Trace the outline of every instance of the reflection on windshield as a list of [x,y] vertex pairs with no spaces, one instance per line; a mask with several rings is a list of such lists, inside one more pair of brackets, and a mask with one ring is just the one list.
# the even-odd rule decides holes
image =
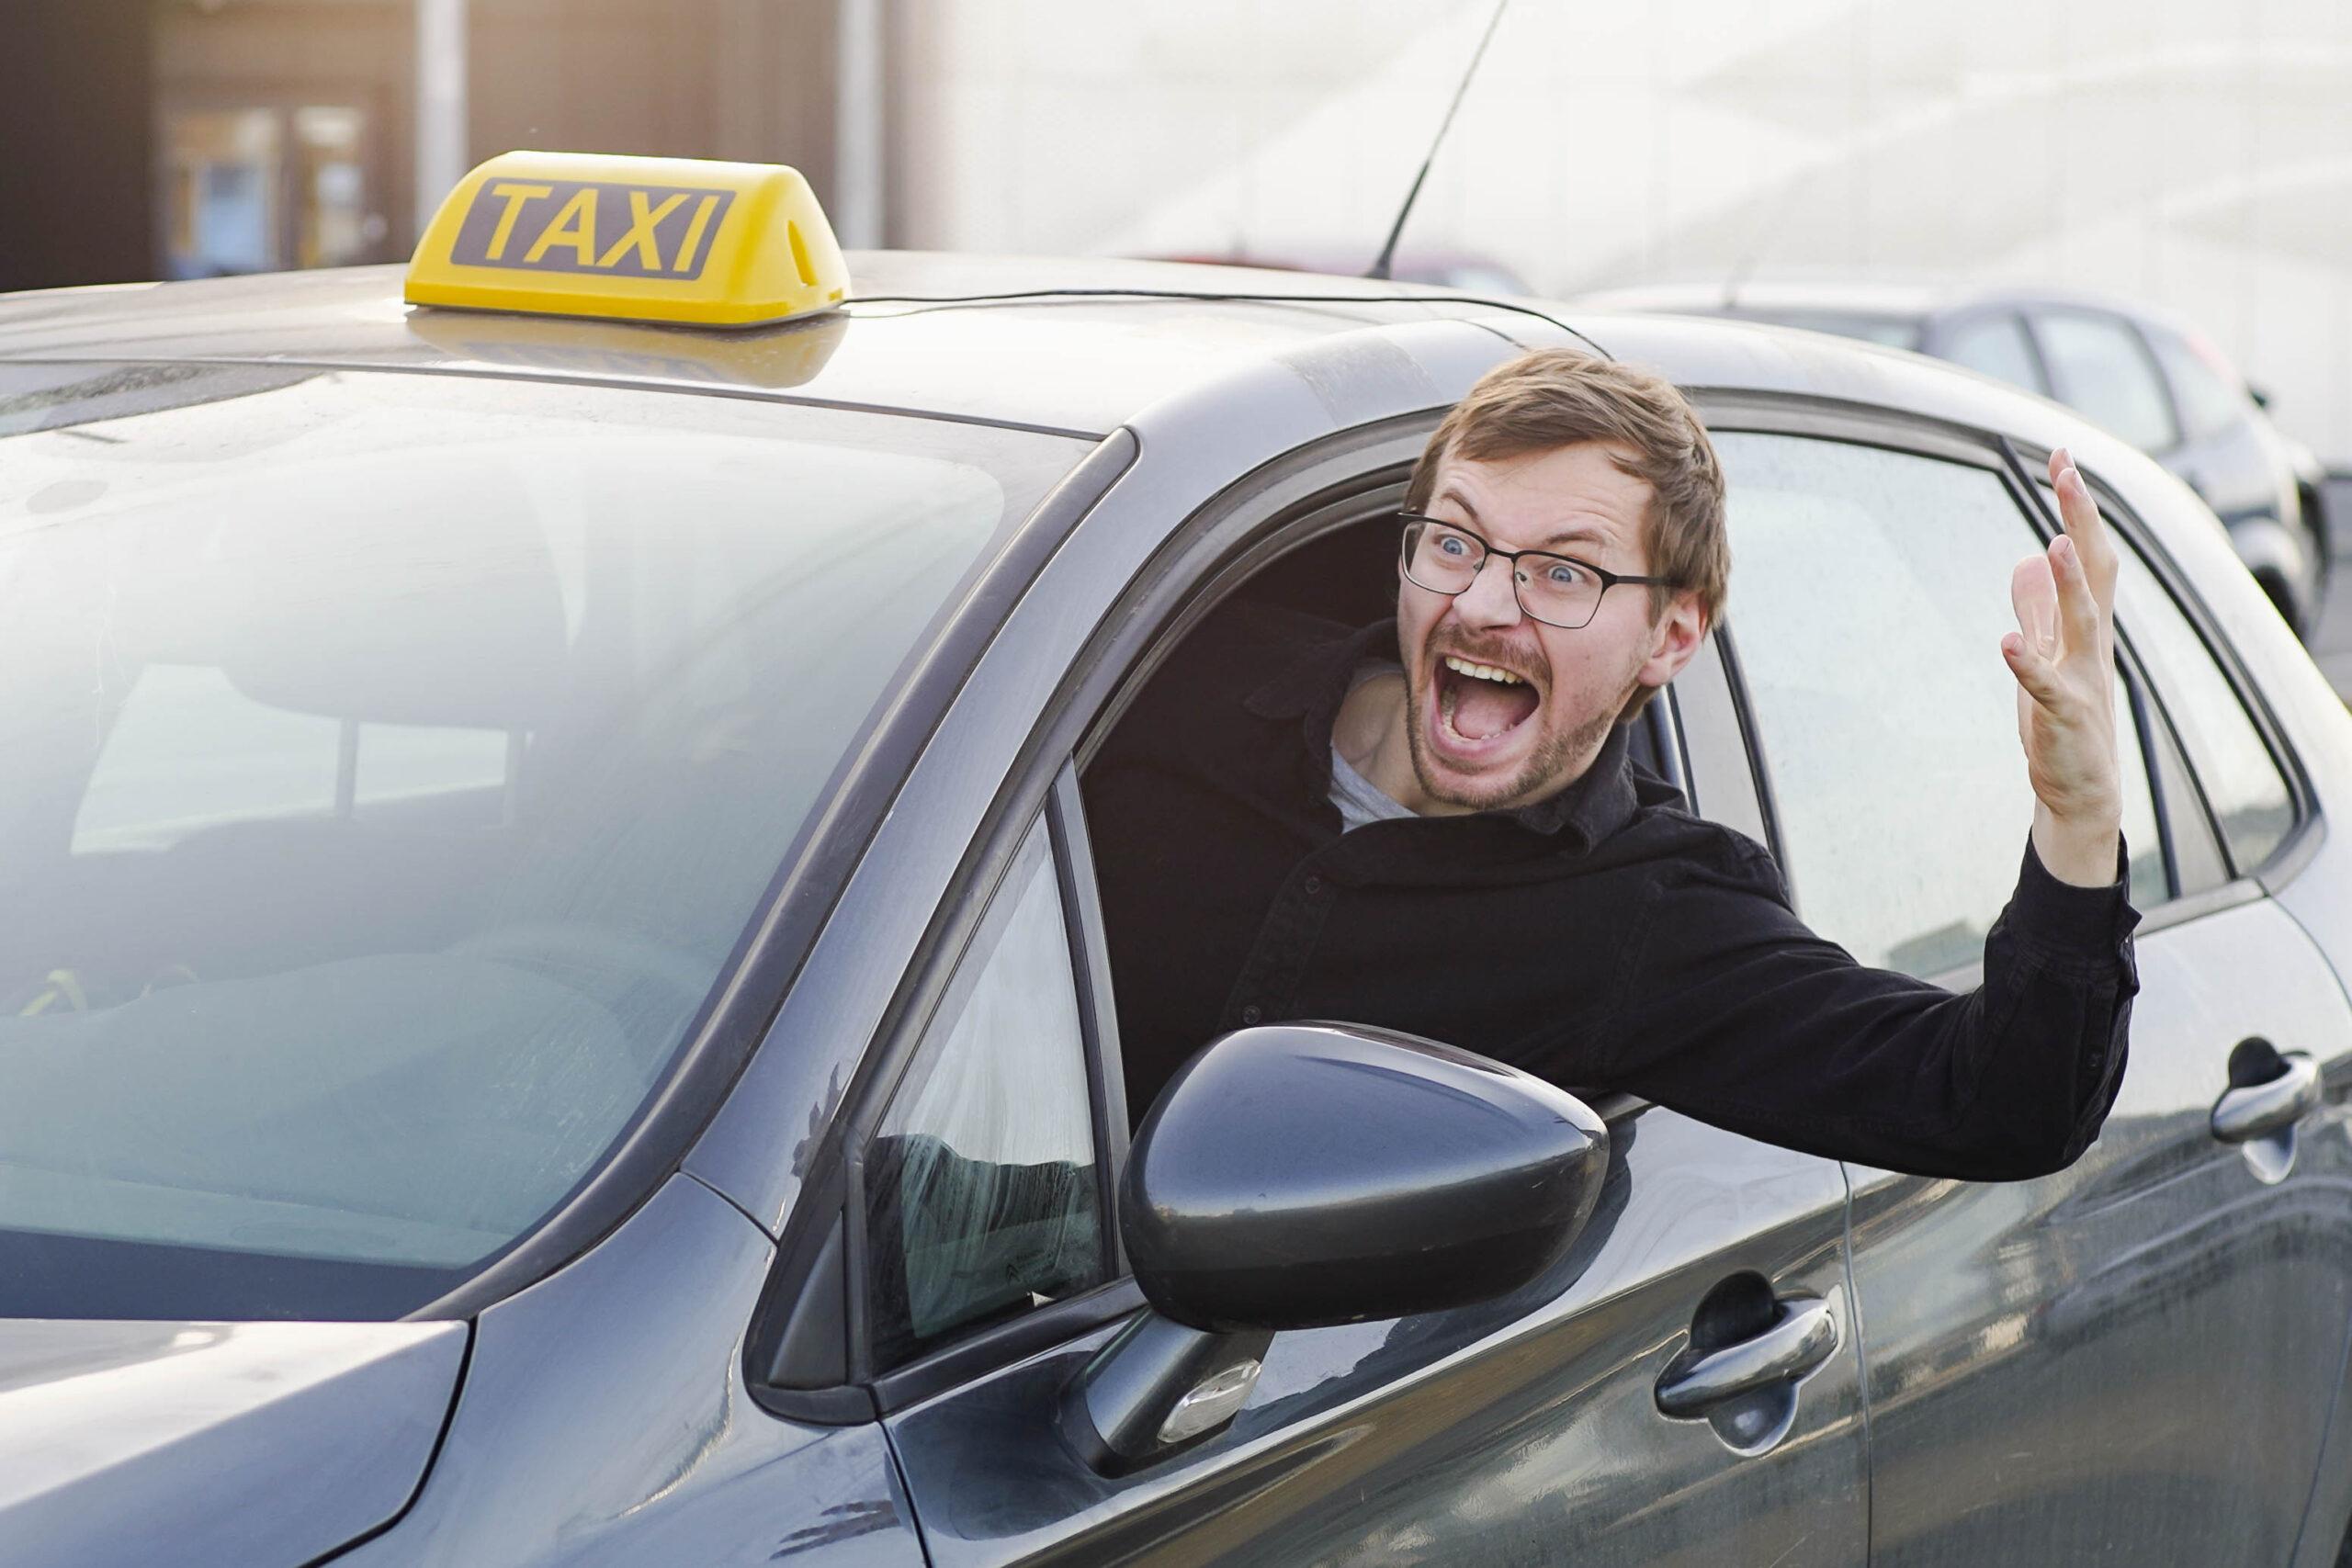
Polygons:
[[[993,537],[1076,457],[1073,443],[952,425],[643,392],[355,375],[209,389],[136,376],[1,400],[0,522],[0,1248],[40,1266],[0,1271],[0,1312],[57,1315],[376,1316],[412,1311],[528,1230],[584,1179],[652,1093],[860,724]],[[74,389],[93,395],[88,423],[64,420]]]

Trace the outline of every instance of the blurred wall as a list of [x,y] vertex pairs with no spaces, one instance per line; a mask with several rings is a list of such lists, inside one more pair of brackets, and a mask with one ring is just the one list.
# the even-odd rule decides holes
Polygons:
[[471,0],[470,140],[476,158],[518,147],[783,162],[804,168],[822,194],[833,164],[834,0]]
[[[2187,312],[2275,396],[2278,421],[2337,462],[2352,461],[2352,0],[1656,0],[1616,6],[1517,0],[1431,176],[1405,243],[1485,250],[1554,295],[1669,277],[1721,277],[1752,248],[1760,272],[1871,271],[2057,283],[2120,291]],[[902,243],[1034,252],[1375,251],[1492,8],[1487,0],[1438,5],[1376,0],[1135,0],[1114,8],[1064,0],[902,0],[895,230]]]
[[[416,13],[413,0],[0,0],[0,290],[405,259],[422,225],[414,190]],[[787,162],[803,168],[823,198],[834,181],[836,0],[469,0],[468,161],[520,146]]]
[[152,276],[150,214],[143,199],[152,155],[151,121],[144,109],[150,91],[148,0],[6,0],[0,6],[0,290],[130,280]]
[[[790,162],[808,168],[820,191],[832,165],[833,0],[469,0],[468,25],[468,162],[520,147]],[[320,156],[303,160],[301,112],[322,109],[360,130],[337,186],[356,185],[361,238],[322,255],[297,237],[277,239],[265,265],[279,266],[405,259],[429,214],[414,210],[415,11],[412,0],[155,0],[157,104],[164,144],[157,217],[168,254],[175,238],[172,162],[209,158],[213,179],[231,155],[210,146],[243,131],[268,144],[264,180],[289,209],[312,200]],[[277,130],[242,123],[264,114],[281,117]]]

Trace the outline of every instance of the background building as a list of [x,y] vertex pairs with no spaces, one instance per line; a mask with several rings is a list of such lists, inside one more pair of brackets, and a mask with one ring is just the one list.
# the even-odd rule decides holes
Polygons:
[[433,203],[478,158],[519,146],[792,162],[837,202],[842,17],[858,11],[831,0],[9,0],[0,62],[0,143],[9,150],[0,197],[0,288],[400,260],[406,257]]
[[[6,0],[0,76],[0,288],[404,257],[430,203],[472,161],[518,145],[779,160],[808,173],[846,242],[1017,252],[1246,254],[1353,267],[1372,259],[1492,9],[1491,0]],[[2352,463],[2352,3],[2324,0],[1664,0],[1612,5],[1515,0],[1423,196],[1406,248],[1490,256],[1548,295],[1752,269],[2026,281],[2107,288],[2184,311],[2274,395],[2277,421],[2337,464]]]

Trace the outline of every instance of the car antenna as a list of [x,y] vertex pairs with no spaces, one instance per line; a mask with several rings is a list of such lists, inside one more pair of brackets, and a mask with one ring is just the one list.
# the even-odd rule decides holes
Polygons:
[[1440,126],[1429,152],[1415,177],[1378,256],[1363,276],[1380,280],[1390,280],[1394,254],[1403,229],[1445,135],[1510,0],[1499,0]]

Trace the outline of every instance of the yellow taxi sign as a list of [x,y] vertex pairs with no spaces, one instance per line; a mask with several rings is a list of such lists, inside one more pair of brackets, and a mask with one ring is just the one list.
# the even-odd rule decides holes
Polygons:
[[848,271],[828,221],[803,176],[786,165],[516,151],[492,158],[469,173],[443,203],[419,243],[406,275],[404,299],[413,304],[720,326],[770,323],[839,305],[847,296]]

